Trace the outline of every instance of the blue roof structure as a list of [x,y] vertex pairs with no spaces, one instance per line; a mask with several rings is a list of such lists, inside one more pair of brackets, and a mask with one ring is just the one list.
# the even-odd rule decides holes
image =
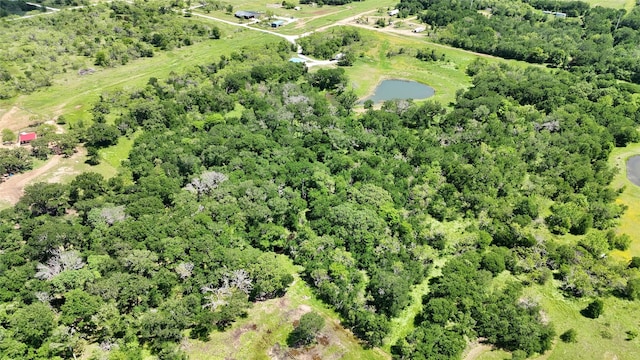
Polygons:
[[288,60],[291,62],[296,63],[305,63],[306,61],[307,60],[300,58],[294,57]]

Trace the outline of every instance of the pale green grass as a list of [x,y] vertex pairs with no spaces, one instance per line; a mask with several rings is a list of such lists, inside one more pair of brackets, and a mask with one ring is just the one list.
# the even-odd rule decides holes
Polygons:
[[136,137],[140,135],[142,132],[137,132],[128,137],[120,137],[117,144],[100,150],[99,153],[101,161],[105,162],[111,166],[116,169],[120,168],[121,162],[127,159],[130,151],[133,147],[134,142]]
[[[573,359],[590,360],[613,359],[637,359],[640,339],[627,340],[626,330],[640,330],[640,322],[636,316],[640,310],[640,301],[632,302],[611,297],[604,299],[605,307],[603,315],[597,319],[590,319],[581,315],[580,311],[588,305],[591,299],[573,299],[565,298],[557,289],[557,284],[554,280],[543,286],[535,285],[525,289],[524,295],[537,301],[542,307],[546,316],[554,325],[558,336],[567,330],[573,328],[578,332],[577,343],[565,343],[557,339],[552,349],[544,354],[533,358],[533,360],[558,360]],[[511,356],[506,351],[484,349],[475,359],[484,360],[507,359]]]
[[[363,349],[358,340],[348,331],[341,326],[336,313],[323,303],[316,299],[310,287],[296,274],[294,283],[290,287],[284,297],[256,303],[249,311],[248,316],[235,322],[230,328],[223,332],[216,332],[212,333],[208,342],[189,340],[185,348],[190,359],[196,360],[235,359],[271,359],[268,353],[277,343],[282,348],[286,348],[286,338],[293,328],[293,322],[303,314],[309,311],[314,311],[323,316],[327,323],[320,333],[327,338],[327,345],[319,345],[309,348],[304,351],[309,358],[315,353],[320,359],[337,358],[348,360],[371,359],[387,359],[391,357],[379,349]],[[295,273],[296,269],[287,258],[291,272]]]
[[427,294],[429,291],[429,281],[433,278],[441,275],[441,268],[445,265],[448,258],[439,258],[434,260],[434,267],[430,272],[427,278],[413,288],[410,294],[411,298],[411,303],[402,311],[398,317],[391,319],[391,330],[389,334],[384,340],[383,350],[384,349],[389,352],[391,347],[399,340],[404,338],[410,334],[415,327],[414,324],[415,317],[422,311],[422,296]]
[[[281,2],[270,0],[237,0],[232,2],[228,1],[223,3],[232,4],[234,12],[241,10],[262,12],[266,15],[272,15],[289,18],[295,18],[299,21],[274,30],[286,34],[298,34],[309,31],[312,31],[324,26],[330,25],[336,22],[355,15],[366,12],[380,10],[383,14],[386,9],[394,7],[398,2],[397,0],[377,0],[357,1],[349,4],[337,6],[314,6],[302,4],[299,11],[272,6]],[[208,12],[208,15],[231,21],[240,21],[224,10]],[[200,9],[196,9],[195,11],[207,14]],[[297,4],[298,1],[292,1]]]
[[598,6],[610,8],[620,9],[624,8],[630,11],[635,5],[635,0],[582,0],[584,1],[593,7]]
[[633,256],[640,256],[640,188],[632,183],[627,179],[626,166],[627,159],[636,155],[640,155],[640,144],[632,144],[626,147],[614,149],[609,159],[609,165],[616,167],[619,171],[612,183],[612,188],[617,189],[624,187],[624,192],[617,198],[617,203],[626,205],[628,208],[622,216],[616,231],[620,233],[628,234],[632,240],[630,247],[627,251],[616,251],[612,252],[613,255],[622,259],[628,260]]
[[446,105],[455,100],[455,94],[458,89],[463,89],[470,86],[470,78],[466,75],[464,69],[475,57],[469,54],[451,49],[438,50],[444,52],[447,57],[448,62],[423,62],[410,55],[397,55],[390,58],[386,56],[389,51],[397,52],[401,48],[409,49],[430,47],[428,44],[419,38],[400,37],[396,35],[386,34],[370,30],[360,30],[365,34],[368,42],[371,46],[370,50],[361,55],[352,67],[345,68],[350,79],[353,89],[360,98],[364,98],[373,93],[378,83],[383,80],[389,78],[414,80],[429,85],[435,89],[434,99],[439,101]]
[[377,0],[375,1],[369,1],[353,2],[349,4],[340,6],[325,6],[321,8],[317,8],[312,17],[305,18],[295,24],[284,27],[281,31],[287,34],[297,34],[303,32],[312,31],[324,27],[329,26],[341,20],[367,12],[371,12],[385,14],[386,9],[395,7],[398,1],[392,0]]
[[[362,99],[373,93],[378,83],[383,80],[392,78],[413,80],[429,85],[435,89],[434,99],[446,105],[455,101],[456,91],[471,87],[471,79],[465,72],[467,66],[475,59],[481,56],[491,62],[500,62],[519,67],[531,66],[524,62],[503,59],[475,54],[471,52],[428,42],[425,37],[405,36],[394,33],[385,33],[371,29],[359,29],[369,50],[359,54],[354,66],[345,68],[355,92]],[[399,55],[387,57],[389,50],[396,53],[402,48],[406,50],[425,49],[435,49],[438,54],[444,53],[446,61],[430,62],[421,61],[410,55]]]

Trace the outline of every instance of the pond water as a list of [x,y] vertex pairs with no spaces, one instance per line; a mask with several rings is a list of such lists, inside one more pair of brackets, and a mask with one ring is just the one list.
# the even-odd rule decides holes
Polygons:
[[640,186],[640,156],[634,156],[630,158],[629,158],[627,162],[627,178],[634,184],[638,186]]
[[435,94],[435,90],[431,87],[418,82],[405,80],[393,79],[382,81],[376,88],[374,94],[366,99],[364,100],[372,100],[375,104],[389,100],[398,99],[412,99],[416,100],[429,98]]

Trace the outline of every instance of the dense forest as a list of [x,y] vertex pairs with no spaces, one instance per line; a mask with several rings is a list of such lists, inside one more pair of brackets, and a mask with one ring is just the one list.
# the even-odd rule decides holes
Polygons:
[[77,72],[81,75],[90,73],[95,66],[106,67],[122,65],[136,58],[153,56],[154,51],[186,46],[198,41],[211,38],[215,39],[220,36],[218,28],[211,25],[206,25],[186,19],[168,6],[157,2],[141,2],[133,4],[122,2],[104,3],[45,16],[39,16],[9,23],[0,23],[0,42],[7,45],[0,48],[0,99],[8,99],[20,93],[28,93],[51,84],[55,75],[66,72]]
[[[639,112],[628,87],[609,76],[587,76],[532,67],[523,69],[476,60],[467,70],[474,82],[448,109],[436,102],[389,101],[358,116],[352,111],[357,99],[342,68],[323,69],[310,73],[300,64],[289,63],[290,47],[285,41],[258,50],[247,49],[166,79],[152,79],[141,89],[104,93],[93,109],[92,126],[76,130],[91,151],[114,144],[118,137],[138,133],[123,172],[108,180],[95,173],[84,173],[68,184],[37,183],[28,187],[17,206],[0,214],[0,333],[0,352],[8,358],[45,359],[78,357],[88,343],[95,343],[112,358],[138,358],[145,347],[163,359],[184,358],[177,344],[186,336],[205,340],[210,332],[226,328],[255,302],[283,295],[293,279],[277,254],[285,254],[303,267],[302,277],[313,286],[318,297],[335,308],[355,334],[369,345],[379,345],[390,330],[390,320],[409,303],[412,286],[425,280],[436,257],[447,259],[440,277],[434,278],[414,332],[391,348],[396,359],[458,358],[469,339],[477,338],[524,356],[547,351],[556,335],[552,324],[543,321],[536,301],[522,297],[522,287],[557,277],[567,297],[638,296],[638,269],[601,256],[614,248],[626,248],[629,239],[610,231],[624,208],[614,202],[617,193],[608,186],[615,172],[606,163],[612,149],[638,139]],[[578,243],[560,245],[540,234],[577,234]],[[459,238],[452,238],[438,225],[453,221],[466,225]],[[503,288],[492,288],[492,279],[505,271],[517,276]]]
[[[484,1],[460,2],[444,0],[402,0],[397,6],[405,14],[417,14],[422,21],[433,26],[430,36],[437,41],[457,47],[510,59],[524,60],[533,63],[543,63],[556,67],[587,74],[611,74],[617,79],[640,83],[640,63],[636,47],[640,40],[640,7],[635,7],[630,11],[599,7],[589,8],[587,4],[579,1]],[[542,12],[544,11],[565,11],[566,18]]]

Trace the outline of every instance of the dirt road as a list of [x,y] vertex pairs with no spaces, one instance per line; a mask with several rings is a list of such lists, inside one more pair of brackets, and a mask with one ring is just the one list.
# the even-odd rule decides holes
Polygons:
[[13,205],[17,203],[24,193],[24,187],[40,176],[44,174],[59,164],[62,156],[58,155],[54,155],[47,163],[41,167],[26,173],[18,174],[11,177],[6,181],[0,184],[0,202],[7,202]]

